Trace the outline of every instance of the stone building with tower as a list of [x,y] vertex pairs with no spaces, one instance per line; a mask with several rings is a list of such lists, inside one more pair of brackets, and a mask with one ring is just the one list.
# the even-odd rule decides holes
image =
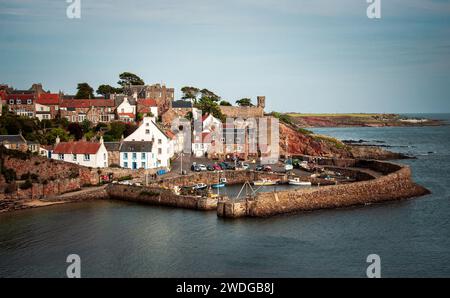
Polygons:
[[257,99],[257,105],[255,106],[220,106],[221,111],[226,117],[231,118],[241,118],[245,119],[252,118],[257,118],[264,117],[264,112],[266,99],[265,96],[258,96]]

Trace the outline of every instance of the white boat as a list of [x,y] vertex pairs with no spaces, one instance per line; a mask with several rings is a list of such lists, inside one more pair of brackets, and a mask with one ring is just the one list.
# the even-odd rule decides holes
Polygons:
[[255,181],[252,183],[256,186],[267,186],[276,185],[277,183],[278,182],[266,179],[262,179],[262,180]]
[[307,181],[300,181],[300,178],[292,178],[294,179],[289,179],[289,183],[290,185],[305,186],[311,186],[312,184],[311,182]]
[[192,188],[195,190],[202,190],[207,188],[208,187],[207,185],[203,183],[200,183],[196,185]]

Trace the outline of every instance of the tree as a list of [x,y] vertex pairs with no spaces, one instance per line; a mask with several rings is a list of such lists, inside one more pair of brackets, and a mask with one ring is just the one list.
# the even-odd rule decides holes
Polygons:
[[52,129],[44,135],[45,140],[47,144],[55,144],[56,138],[58,135],[60,139],[62,142],[68,141],[69,137],[68,133],[63,129],[61,128],[54,128]]
[[87,83],[79,83],[77,88],[78,90],[76,95],[75,96],[76,99],[89,99],[94,98],[94,89]]
[[89,120],[85,119],[82,123],[81,126],[83,134],[84,134],[90,131],[91,130],[92,124]]
[[125,72],[119,75],[120,81],[118,81],[118,84],[123,87],[127,87],[131,85],[145,85],[144,81],[138,76],[132,73],[128,72]]
[[183,94],[182,99],[186,99],[193,100],[196,104],[197,100],[197,96],[199,95],[200,90],[198,88],[186,86],[184,87],[182,87],[181,90]]
[[109,99],[111,94],[120,93],[124,92],[122,88],[116,88],[112,86],[105,84],[102,85],[100,85],[97,90],[96,93],[100,95],[103,95],[104,97]]
[[75,136],[73,137],[77,140],[80,140],[83,136],[83,130],[81,126],[77,123],[70,123],[68,127],[68,132],[69,130],[70,135]]
[[221,106],[232,106],[232,104],[230,102],[223,100],[218,104]]
[[200,92],[202,96],[200,97],[204,98],[208,98],[216,102],[220,101],[220,96],[217,95],[213,92],[207,89],[201,89]]
[[225,121],[225,117],[222,113],[218,104],[214,99],[207,97],[201,97],[196,106],[197,109],[201,110],[203,115],[207,114],[211,114],[215,117],[219,119],[223,122]]
[[241,99],[236,101],[236,103],[240,106],[255,106],[252,103],[250,98],[243,98]]

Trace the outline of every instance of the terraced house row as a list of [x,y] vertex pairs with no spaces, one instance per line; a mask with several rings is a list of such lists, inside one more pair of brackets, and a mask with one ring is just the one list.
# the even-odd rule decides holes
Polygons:
[[7,106],[9,111],[21,116],[35,117],[41,120],[49,120],[58,117],[65,118],[70,122],[81,122],[88,120],[95,124],[102,122],[106,123],[116,120],[127,122],[133,122],[137,120],[139,113],[143,116],[150,115],[157,118],[161,112],[165,112],[170,109],[174,94],[174,89],[158,84],[147,86],[133,86],[122,94],[117,95],[113,94],[109,99],[101,97],[97,98],[81,99],[75,99],[75,96],[65,95],[61,92],[57,93],[52,93],[44,91],[41,84],[34,84],[29,90],[15,90],[6,85],[0,85],[0,99],[1,105]]

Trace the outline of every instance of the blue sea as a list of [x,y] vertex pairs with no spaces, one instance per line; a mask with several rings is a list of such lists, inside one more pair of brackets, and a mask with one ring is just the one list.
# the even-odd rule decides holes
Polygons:
[[[0,277],[65,277],[67,265],[66,258],[70,253],[80,255],[82,277],[366,277],[366,257],[372,253],[381,256],[381,277],[450,277],[450,126],[434,127],[338,128],[318,128],[313,131],[343,139],[364,140],[370,143],[387,145],[389,150],[415,155],[417,159],[399,161],[411,166],[415,181],[431,190],[431,195],[409,200],[355,208],[319,211],[261,219],[226,220],[218,218],[214,212],[209,213],[108,201],[71,204],[0,214]],[[449,114],[417,115],[418,116],[450,120]]]

